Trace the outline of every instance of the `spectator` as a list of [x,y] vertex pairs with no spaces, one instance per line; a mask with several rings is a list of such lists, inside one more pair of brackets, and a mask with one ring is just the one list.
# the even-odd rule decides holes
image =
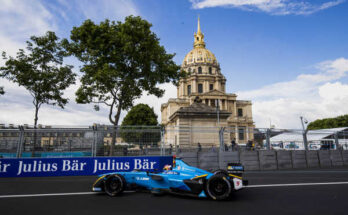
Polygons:
[[198,152],[201,152],[202,151],[202,147],[200,143],[198,141]]
[[250,140],[248,140],[246,146],[247,151],[248,150],[252,150],[252,141]]
[[172,153],[172,151],[173,147],[172,144],[170,144],[169,151],[169,155],[173,154]]
[[181,150],[178,144],[177,149],[177,153],[181,153]]
[[124,147],[123,148],[123,155],[126,156],[128,155],[128,147],[126,146]]
[[214,145],[212,145],[211,150],[211,152],[215,152],[216,151]]
[[237,147],[236,148],[236,143],[234,138],[231,142],[231,145],[232,151],[235,151]]
[[227,144],[224,144],[225,151],[228,151],[228,147]]

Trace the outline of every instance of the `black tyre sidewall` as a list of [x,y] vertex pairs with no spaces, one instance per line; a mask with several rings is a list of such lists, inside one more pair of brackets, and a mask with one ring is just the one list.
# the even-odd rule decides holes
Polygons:
[[[205,187],[205,192],[208,197],[214,200],[224,200],[229,198],[231,194],[232,190],[232,185],[230,181],[226,178],[224,174],[216,174],[218,175],[214,175],[206,182]],[[214,195],[212,191],[211,190],[212,182],[216,181],[214,180],[221,180],[225,182],[227,186],[227,188],[223,194],[221,195]]]
[[219,170],[216,170],[212,173],[215,175],[221,175],[228,176],[229,174],[227,171],[222,169],[217,169]]
[[[105,193],[109,195],[110,196],[115,196],[119,195],[124,191],[126,184],[126,182],[123,176],[118,174],[114,175],[110,175],[109,178],[108,176],[104,183],[104,189]],[[110,186],[110,182],[111,184],[112,180],[116,180],[115,179],[119,181],[120,185],[120,186],[117,190],[113,190]]]

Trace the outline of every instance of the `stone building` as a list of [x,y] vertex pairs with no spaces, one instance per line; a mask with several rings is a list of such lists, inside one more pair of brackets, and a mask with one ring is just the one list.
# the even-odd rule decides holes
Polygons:
[[[197,33],[194,34],[194,41],[193,48],[185,57],[182,64],[181,69],[187,72],[188,76],[180,80],[177,89],[177,98],[171,98],[168,102],[161,105],[161,123],[165,126],[168,131],[165,136],[165,143],[183,146],[188,146],[197,145],[198,141],[203,146],[219,145],[219,144],[212,135],[220,135],[213,132],[200,132],[199,138],[195,138],[195,132],[187,132],[173,128],[196,127],[212,127],[210,128],[228,127],[228,132],[225,132],[225,142],[230,142],[233,138],[238,143],[245,143],[249,140],[253,140],[253,131],[254,125],[252,117],[252,105],[251,101],[237,100],[237,95],[233,93],[226,93],[226,78],[221,72],[220,66],[214,54],[206,48],[204,36],[200,28],[200,21],[198,18],[198,26]],[[205,136],[210,137],[206,140]]]

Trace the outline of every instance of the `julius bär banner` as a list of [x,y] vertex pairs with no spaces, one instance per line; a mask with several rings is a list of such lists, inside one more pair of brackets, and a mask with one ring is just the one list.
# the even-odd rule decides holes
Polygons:
[[91,175],[96,175],[111,172],[139,170],[148,171],[161,170],[165,165],[173,163],[173,157],[169,156],[148,156],[144,157],[92,157],[70,158],[21,158],[17,159],[13,158],[5,159],[0,159],[0,177],[32,177],[39,176],[43,177],[50,176],[68,176]]

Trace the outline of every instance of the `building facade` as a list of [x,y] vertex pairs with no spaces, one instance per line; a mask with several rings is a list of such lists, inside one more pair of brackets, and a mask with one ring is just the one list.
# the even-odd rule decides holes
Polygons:
[[[161,105],[161,121],[168,131],[170,127],[229,127],[230,133],[225,139],[229,142],[234,138],[237,143],[244,143],[249,140],[253,140],[253,131],[254,125],[252,117],[252,105],[251,101],[237,100],[237,95],[233,93],[226,93],[226,79],[214,54],[206,48],[206,44],[204,40],[204,35],[200,28],[200,21],[198,18],[198,24],[197,33],[194,34],[194,41],[193,48],[185,57],[181,67],[188,75],[180,80],[177,89],[177,98],[171,98],[168,102]],[[211,140],[204,143],[203,137],[201,141],[191,137],[181,138],[182,134],[178,131],[176,131],[166,133],[166,139],[167,143],[183,146],[194,145],[198,143],[208,145],[217,145],[218,143]],[[191,112],[191,114],[185,114],[185,111]],[[193,110],[195,110],[195,114],[191,115]]]

